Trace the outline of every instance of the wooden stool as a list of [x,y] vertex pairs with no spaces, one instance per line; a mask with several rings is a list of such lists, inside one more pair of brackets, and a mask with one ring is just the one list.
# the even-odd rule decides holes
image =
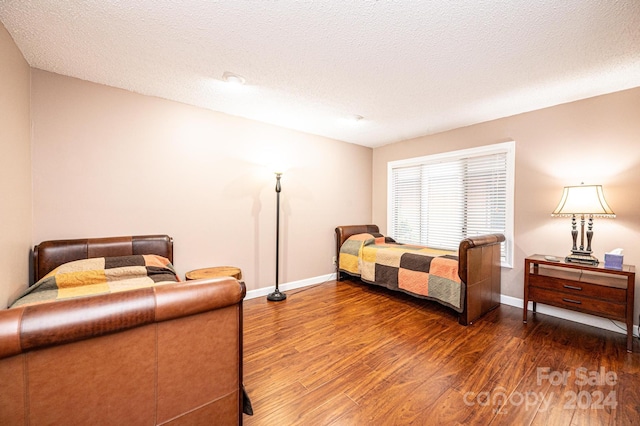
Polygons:
[[185,275],[186,280],[193,280],[210,278],[227,277],[232,277],[238,280],[242,279],[242,274],[240,269],[236,267],[226,266],[221,266],[217,267],[213,267],[194,270],[187,272]]

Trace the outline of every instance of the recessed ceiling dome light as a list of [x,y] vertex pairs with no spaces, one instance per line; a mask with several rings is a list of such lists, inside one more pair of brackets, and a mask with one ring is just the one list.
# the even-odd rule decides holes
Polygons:
[[234,84],[244,85],[246,81],[245,78],[237,74],[231,72],[225,71],[222,77],[223,81]]

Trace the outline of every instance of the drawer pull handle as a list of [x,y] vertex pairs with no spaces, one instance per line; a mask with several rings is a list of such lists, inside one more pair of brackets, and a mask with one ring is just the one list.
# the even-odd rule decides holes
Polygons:
[[565,285],[562,287],[573,290],[577,290],[581,291],[582,289],[582,287],[567,285]]
[[569,303],[580,304],[581,304],[581,301],[577,300],[570,299],[564,298],[562,300]]

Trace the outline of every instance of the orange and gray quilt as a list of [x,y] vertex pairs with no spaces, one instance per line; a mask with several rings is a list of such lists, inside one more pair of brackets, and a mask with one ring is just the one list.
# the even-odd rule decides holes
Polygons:
[[377,234],[364,233],[351,236],[342,245],[339,255],[339,270],[360,278],[364,282],[375,284],[394,290],[401,290],[407,293],[434,300],[461,313],[464,305],[464,285],[458,276],[458,257],[455,251],[440,250],[421,246],[397,243],[392,238]]
[[10,307],[29,305],[92,295],[118,292],[180,281],[173,266],[167,258],[155,255],[132,255],[128,256],[93,258],[78,260],[63,264],[52,271],[32,286],[17,300]]

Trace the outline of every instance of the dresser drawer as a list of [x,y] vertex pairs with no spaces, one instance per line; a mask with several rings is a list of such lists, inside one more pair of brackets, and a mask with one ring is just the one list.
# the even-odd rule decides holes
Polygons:
[[624,321],[626,318],[626,305],[623,303],[619,303],[583,296],[585,295],[562,292],[550,289],[538,287],[529,287],[529,300],[554,306],[607,317]]
[[568,294],[571,297],[577,297],[581,296],[600,299],[618,303],[625,303],[627,299],[626,283],[624,289],[617,286],[611,286],[587,283],[587,282],[572,280],[544,275],[535,275],[531,274],[529,278],[529,286],[552,290]]

